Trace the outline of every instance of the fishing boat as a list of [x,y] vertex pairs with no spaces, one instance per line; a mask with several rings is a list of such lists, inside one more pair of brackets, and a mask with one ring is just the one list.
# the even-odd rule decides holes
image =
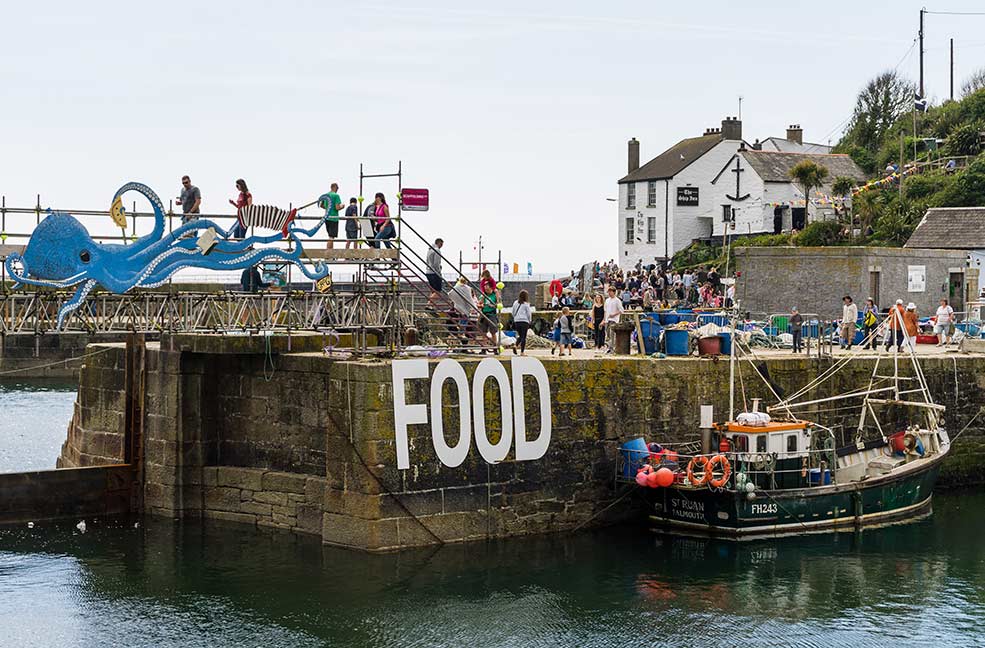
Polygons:
[[[859,351],[842,357],[793,395],[781,399],[770,386],[776,403],[763,409],[756,398],[746,410],[734,416],[736,354],[745,353],[736,342],[730,355],[730,408],[728,420],[715,424],[710,406],[702,406],[700,440],[668,448],[652,443],[643,456],[623,453],[630,463],[622,472],[640,485],[653,527],[690,534],[740,539],[852,529],[912,520],[930,514],[934,486],[942,463],[950,448],[950,439],[943,425],[944,406],[934,403],[913,347],[904,343],[906,351],[877,356],[867,387],[825,398],[806,398],[858,357]],[[840,447],[833,427],[798,416],[797,412],[823,403],[828,411],[846,403],[860,414],[846,435],[842,426]]]

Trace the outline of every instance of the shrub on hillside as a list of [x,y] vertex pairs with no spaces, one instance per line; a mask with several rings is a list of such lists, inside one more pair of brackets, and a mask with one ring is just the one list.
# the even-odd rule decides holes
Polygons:
[[796,237],[796,245],[801,246],[811,247],[818,246],[829,246],[839,244],[842,240],[842,225],[836,221],[816,221],[806,226]]

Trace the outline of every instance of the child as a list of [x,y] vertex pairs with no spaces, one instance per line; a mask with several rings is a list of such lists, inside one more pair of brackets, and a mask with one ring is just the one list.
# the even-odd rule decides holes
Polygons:
[[567,346],[568,356],[572,356],[572,347],[573,325],[569,307],[563,307],[561,316],[559,316],[556,324],[559,329],[560,335],[558,344],[559,354],[561,356],[565,355],[564,350]]

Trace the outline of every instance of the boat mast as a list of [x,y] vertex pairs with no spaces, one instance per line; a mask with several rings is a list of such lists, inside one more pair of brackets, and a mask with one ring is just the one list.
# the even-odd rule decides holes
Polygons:
[[729,375],[729,409],[728,422],[734,421],[735,380],[735,358],[737,345],[737,341],[735,331],[735,327],[737,312],[737,305],[733,297],[733,305],[730,320],[731,326],[730,339],[731,343],[730,348]]

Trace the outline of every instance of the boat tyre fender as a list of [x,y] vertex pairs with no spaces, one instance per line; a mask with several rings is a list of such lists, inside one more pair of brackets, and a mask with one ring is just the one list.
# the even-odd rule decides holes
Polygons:
[[[727,484],[731,476],[731,467],[728,458],[723,454],[718,454],[711,459],[706,470],[706,474],[711,474],[712,476],[708,481],[710,487],[717,488],[722,488]],[[721,469],[721,475],[717,478],[713,476],[716,468]]]
[[[689,462],[687,468],[687,479],[693,485],[701,486],[706,484],[713,475],[709,467],[710,462],[707,456],[699,455],[692,458]],[[700,478],[696,480],[695,473],[695,466],[700,470]]]
[[766,467],[769,455],[764,453],[758,453],[753,456],[753,463],[756,469],[761,471],[765,469]]

